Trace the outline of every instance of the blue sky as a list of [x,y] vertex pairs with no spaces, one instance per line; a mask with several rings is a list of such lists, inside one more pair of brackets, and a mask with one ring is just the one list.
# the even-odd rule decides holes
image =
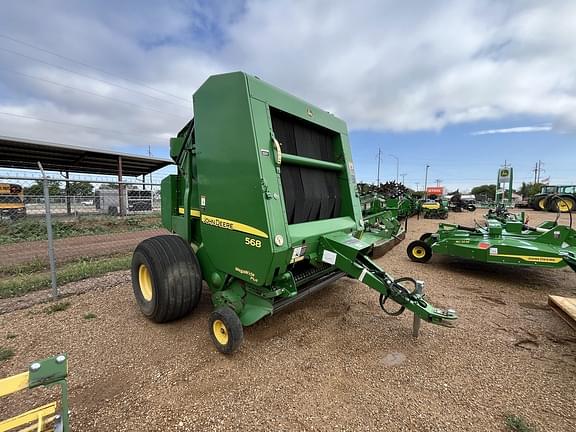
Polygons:
[[532,169],[539,159],[544,163],[542,177],[554,183],[576,183],[576,144],[576,25],[576,2],[569,0],[509,0],[412,0],[407,2],[366,0],[362,3],[332,0],[163,1],[142,0],[110,1],[40,0],[4,3],[0,20],[0,134],[138,153],[168,156],[168,139],[192,116],[191,95],[210,74],[242,69],[343,118],[349,126],[354,159],[359,180],[376,181],[378,147],[383,151],[382,180],[396,178],[396,155],[408,186],[423,188],[425,165],[430,164],[429,185],[438,179],[448,188],[465,190],[479,184],[493,182],[498,167],[506,161],[515,167],[517,183],[533,179]]

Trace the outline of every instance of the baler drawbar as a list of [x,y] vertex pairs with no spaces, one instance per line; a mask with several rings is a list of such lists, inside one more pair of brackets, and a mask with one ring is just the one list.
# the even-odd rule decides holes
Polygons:
[[[249,326],[346,275],[362,282],[380,293],[380,306],[389,315],[399,315],[406,309],[415,313],[414,334],[418,331],[420,319],[436,324],[446,324],[457,318],[454,311],[437,309],[424,300],[423,283],[410,278],[395,279],[386,273],[370,258],[375,250],[398,242],[398,224],[385,224],[381,219],[376,227],[366,228],[361,209],[345,122],[332,115],[244,73],[238,72],[210,77],[194,95],[194,117],[170,143],[171,156],[177,164],[178,173],[163,179],[161,193],[163,226],[176,235],[157,236],[143,241],[135,250],[132,263],[132,278],[135,297],[144,315],[153,321],[164,322],[180,318],[192,311],[199,302],[203,281],[207,283],[215,309],[210,316],[209,328],[212,341],[221,353],[231,353],[239,347],[243,338],[243,326]],[[401,307],[393,312],[386,307],[389,299]]]

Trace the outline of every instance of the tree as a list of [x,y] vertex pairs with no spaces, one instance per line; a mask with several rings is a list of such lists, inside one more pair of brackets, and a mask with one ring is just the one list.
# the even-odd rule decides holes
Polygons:
[[496,193],[496,185],[483,185],[472,188],[471,194],[475,195],[477,200],[494,200]]
[[520,195],[525,199],[529,198],[539,193],[541,189],[544,185],[540,183],[527,183],[523,182],[521,187],[519,191]]
[[74,181],[69,182],[69,187],[70,195],[86,197],[93,195],[94,187],[91,183],[88,182]]
[[[24,188],[24,194],[28,196],[43,196],[43,180],[36,180],[36,182],[30,186]],[[49,179],[48,184],[49,196],[55,196],[62,195],[62,190],[60,187],[60,181],[50,180]]]

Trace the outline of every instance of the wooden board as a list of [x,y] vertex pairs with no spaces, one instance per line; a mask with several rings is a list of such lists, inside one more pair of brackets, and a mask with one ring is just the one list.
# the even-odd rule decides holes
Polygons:
[[548,304],[576,331],[576,298],[570,298],[558,296],[550,295],[548,297]]

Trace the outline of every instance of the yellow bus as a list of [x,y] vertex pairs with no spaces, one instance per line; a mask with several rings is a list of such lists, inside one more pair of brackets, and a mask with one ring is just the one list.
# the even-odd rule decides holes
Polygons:
[[22,186],[16,184],[0,183],[0,218],[8,217],[12,220],[22,218],[26,215],[26,210],[24,202],[24,194]]

